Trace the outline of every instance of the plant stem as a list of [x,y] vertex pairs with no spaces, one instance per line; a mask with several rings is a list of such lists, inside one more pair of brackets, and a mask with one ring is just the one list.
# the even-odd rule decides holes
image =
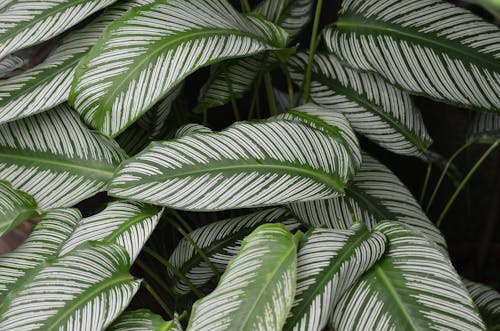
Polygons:
[[448,211],[455,200],[459,194],[473,175],[484,161],[495,149],[500,143],[500,140],[498,140],[488,148],[488,149],[474,165],[468,173],[464,178],[450,199],[441,213],[437,221],[437,226],[439,227]]
[[153,250],[148,247],[144,246],[143,251],[152,257],[165,267],[170,270],[178,277],[189,287],[190,287],[193,292],[197,297],[201,298],[204,296],[188,278],[174,266],[161,256]]
[[292,80],[288,69],[285,63],[282,63],[281,66],[282,72],[283,72],[287,82],[287,88],[290,101],[290,109],[294,108],[295,107],[294,103],[295,98],[294,93]]
[[243,12],[246,13],[251,11],[251,8],[249,4],[248,0],[242,0],[240,1]]
[[318,0],[317,2],[311,38],[308,57],[308,61],[306,69],[304,84],[303,83],[304,102],[308,102],[309,98],[312,73],[312,66],[315,52],[317,45],[317,37],[319,25],[323,2],[323,0]]
[[424,200],[428,185],[432,169],[432,163],[430,160],[428,163],[426,174],[421,192],[419,202],[420,205],[422,205]]
[[473,144],[469,142],[460,147],[448,160],[443,170],[442,171],[437,183],[436,184],[429,200],[426,207],[426,213],[429,211],[432,204],[434,200],[448,170],[452,163],[455,159],[457,157],[468,147]]
[[208,126],[208,110],[209,109],[205,108],[203,110],[203,124],[204,126]]
[[143,281],[143,284],[146,289],[153,297],[167,314],[170,318],[171,319],[175,318],[174,317],[174,313],[170,310],[166,304],[161,298],[155,290],[145,281]]
[[247,119],[250,120],[253,118],[254,112],[257,106],[258,98],[259,88],[261,81],[261,75],[259,75],[259,78],[254,83],[254,89],[251,103]]
[[222,65],[224,73],[224,74],[227,84],[229,90],[230,98],[234,116],[236,121],[240,121],[240,115],[237,103],[233,92],[232,83],[229,77],[229,76],[226,65],[223,62]]
[[154,272],[145,264],[139,260],[136,260],[135,263],[138,267],[152,279],[163,289],[172,297],[175,297],[175,295],[166,283]]
[[192,232],[193,230],[180,214],[174,209],[169,209],[169,211],[179,222],[188,232]]
[[276,103],[273,92],[272,87],[271,77],[269,72],[266,72],[264,76],[265,86],[267,98],[271,116],[274,116],[278,114]]

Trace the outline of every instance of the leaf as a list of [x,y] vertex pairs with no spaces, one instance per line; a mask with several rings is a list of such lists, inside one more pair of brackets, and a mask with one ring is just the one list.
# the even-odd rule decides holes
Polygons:
[[394,222],[385,222],[376,226],[375,230],[383,233],[388,238],[388,250],[382,259],[369,271],[344,295],[332,313],[332,327],[337,330],[481,330],[485,330],[484,325],[465,288],[445,252],[420,233],[400,223]]
[[482,284],[463,279],[464,284],[477,307],[478,307],[480,313],[489,330],[495,331],[500,325],[500,294],[492,288]]
[[500,37],[500,29],[492,24],[464,9],[443,1],[435,0],[428,1],[414,0],[392,0],[381,2],[377,0],[344,0],[336,26],[325,30],[324,37],[328,49],[339,56],[341,60],[358,69],[376,71],[386,78],[389,82],[415,94],[423,95],[438,100],[477,110],[500,112],[500,69],[498,41]]
[[107,135],[116,136],[132,123],[188,75],[201,67],[230,58],[251,55],[266,50],[279,49],[286,45],[287,37],[285,32],[272,24],[259,18],[240,14],[224,0],[174,0],[166,2],[158,0],[152,4],[130,11],[125,16],[111,24],[104,35],[80,64],[78,68],[70,97],[70,101],[90,125]]
[[127,311],[121,314],[119,318],[114,321],[112,325],[107,328],[106,331],[182,331],[182,327],[177,319],[168,322],[164,321],[160,315],[154,314],[147,310],[141,309],[142,310],[131,311]]
[[21,191],[13,189],[10,183],[5,181],[0,181],[0,237],[12,230],[24,221],[34,217],[38,216],[37,205],[36,201],[29,195]]
[[175,137],[178,138],[183,136],[187,136],[196,133],[211,133],[212,131],[211,129],[202,125],[195,123],[189,123],[180,127],[179,127],[175,134]]
[[194,305],[187,330],[193,331],[198,330],[281,330],[293,301],[295,291],[296,269],[296,246],[295,239],[289,231],[281,224],[266,224],[260,226],[250,235],[244,239],[240,252],[229,264],[216,289],[209,295],[197,301]]
[[49,39],[66,30],[81,21],[95,12],[115,2],[115,0],[58,0],[50,1],[28,0],[15,0],[7,3],[6,6],[0,8],[0,58],[15,51],[41,42]]
[[9,55],[4,58],[0,60],[0,78],[3,78],[9,75],[14,71],[22,67],[26,64],[27,61],[25,59],[18,56],[13,55]]
[[343,193],[345,184],[349,179],[352,167],[350,154],[345,146],[319,130],[315,130],[301,123],[285,121],[251,123],[239,122],[220,132],[214,133],[195,133],[169,141],[155,142],[138,155],[122,163],[116,172],[108,190],[113,196],[167,206],[173,208],[191,210],[219,210],[281,204],[289,202],[333,197]]
[[356,223],[348,230],[337,230],[317,228],[304,238],[300,246],[297,258],[297,289],[293,306],[285,325],[284,330],[304,330],[309,331],[322,330],[326,327],[334,307],[346,291],[358,280],[360,276],[374,265],[382,256],[385,250],[385,236],[377,230],[371,233],[360,223]]
[[347,229],[357,221],[364,221],[370,230],[380,221],[389,220],[398,221],[411,226],[419,230],[428,237],[440,245],[446,248],[446,242],[438,229],[432,224],[406,186],[386,167],[375,159],[364,153],[361,167],[356,176],[347,188],[345,196],[336,198],[296,203],[292,203],[288,206],[302,222],[314,226],[325,225],[334,229]]
[[291,40],[292,39],[297,36],[307,25],[310,22],[313,10],[313,2],[309,0],[266,0],[259,3],[255,8],[255,12],[262,14],[269,20],[275,23],[284,29],[289,35]]
[[[287,209],[281,207],[261,211],[242,216],[214,222],[199,228],[190,233],[189,236],[204,253],[217,269],[219,272],[223,272],[230,260],[234,258],[240,249],[242,240],[260,225],[268,223],[282,223],[291,231],[297,229],[299,224],[292,216]],[[215,277],[212,270],[200,254],[198,254],[193,246],[187,239],[183,238],[178,244],[168,261],[183,274],[197,287],[202,287]],[[188,294],[192,289],[180,279],[172,277],[174,291],[179,294]]]
[[500,115],[493,114],[489,113],[476,113],[471,126],[470,125],[467,140],[468,142],[472,142],[486,144],[492,144],[500,139]]
[[41,209],[64,206],[70,206],[103,190],[106,186],[113,173],[115,168],[125,157],[122,151],[111,141],[88,130],[73,111],[67,105],[61,105],[50,111],[17,121],[0,125],[0,178],[10,181],[14,188],[27,192],[37,200]]
[[61,44],[53,50],[45,61],[21,74],[5,80],[0,80],[0,123],[6,122],[29,116],[52,108],[67,101],[76,66],[81,59],[97,41],[107,26],[114,20],[119,18],[129,9],[135,6],[152,2],[152,0],[129,0],[114,5],[109,8],[100,16],[87,26],[70,34],[62,40]]
[[[432,141],[426,129],[420,113],[413,103],[409,95],[393,87],[376,74],[359,72],[341,65],[333,55],[317,54],[314,58],[312,73],[311,98],[314,102],[333,112],[341,112],[346,116],[354,129],[379,145],[393,152],[404,155],[421,156],[427,149]],[[304,74],[307,62],[307,54],[301,53],[289,59],[288,65],[292,78],[297,85],[301,85],[304,78]]]

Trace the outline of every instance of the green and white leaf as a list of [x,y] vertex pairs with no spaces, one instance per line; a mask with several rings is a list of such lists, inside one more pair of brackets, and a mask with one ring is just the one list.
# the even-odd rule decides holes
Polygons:
[[[229,261],[235,257],[240,249],[243,238],[247,236],[260,225],[268,223],[282,223],[288,230],[292,231],[298,228],[300,223],[296,221],[287,209],[280,207],[252,213],[247,215],[214,222],[199,228],[190,233],[189,236],[204,253],[219,272],[224,272]],[[198,287],[202,287],[215,277],[214,273],[210,267],[187,239],[183,238],[176,247],[168,261],[190,280],[192,284]],[[173,290],[179,294],[186,294],[191,291],[190,287],[181,280],[175,277],[170,273],[173,283]]]
[[323,225],[335,229],[347,229],[354,223],[358,221],[364,221],[370,230],[379,222],[386,220],[398,221],[419,230],[429,238],[445,248],[446,242],[439,230],[427,217],[416,200],[404,184],[387,167],[368,155],[364,152],[361,168],[346,190],[345,196],[336,198],[304,202],[293,203],[288,206],[301,221],[312,226],[319,226]]
[[195,123],[188,123],[178,128],[178,129],[175,133],[175,137],[178,138],[196,133],[209,133],[213,132],[211,129],[205,126]]
[[499,140],[500,140],[500,115],[489,113],[476,113],[472,124],[469,129],[467,140],[471,142],[487,144],[492,144]]
[[76,66],[83,57],[97,41],[109,24],[123,15],[126,11],[135,6],[151,3],[153,0],[129,0],[117,4],[110,7],[99,17],[82,29],[73,32],[63,39],[60,45],[52,51],[45,61],[21,74],[5,80],[0,80],[0,123],[11,121],[45,111],[67,101]]
[[498,329],[500,326],[500,294],[492,288],[482,284],[470,281],[466,279],[462,279],[468,291],[474,302],[478,308],[481,315],[489,330],[493,331]]
[[264,20],[253,16],[242,16],[224,0],[175,0],[169,1],[157,0],[153,4],[130,11],[126,15],[109,26],[104,35],[80,64],[73,86],[70,101],[90,125],[107,135],[116,136],[143,114],[188,75],[201,67],[230,58],[252,55],[267,50],[278,49],[286,46],[287,36],[283,30]]
[[339,56],[341,60],[358,69],[374,71],[385,77],[389,82],[415,94],[424,95],[434,99],[484,111],[500,112],[500,97],[498,93],[500,89],[500,28],[466,10],[445,1],[433,0],[390,0],[381,2],[377,0],[343,0],[339,18],[334,27],[327,28],[323,34],[328,49]]
[[32,196],[21,191],[14,189],[9,182],[3,181],[0,180],[0,237],[12,230],[24,221],[34,217],[38,216],[37,203]]
[[9,55],[4,58],[0,60],[0,78],[3,78],[12,73],[13,71],[22,67],[26,64],[27,60],[21,57],[14,55]]
[[468,330],[485,330],[484,324],[465,287],[453,267],[446,253],[419,232],[398,222],[385,222],[376,226],[375,230],[383,233],[388,239],[388,250],[382,259],[357,282],[342,298],[335,308],[332,315],[332,325],[335,330]]
[[[318,54],[314,57],[310,95],[313,101],[333,112],[341,112],[347,117],[354,129],[379,145],[393,152],[405,155],[422,156],[432,142],[426,129],[421,115],[408,94],[397,89],[386,82],[377,74],[359,72],[341,65],[333,55]],[[294,83],[300,86],[303,80],[308,58],[304,52],[290,58],[288,65]]]
[[380,231],[369,232],[363,223],[356,223],[348,230],[337,230],[317,228],[303,238],[299,250],[297,258],[297,288],[294,303],[283,330],[321,331],[326,327],[334,307],[346,291],[350,289],[363,273],[370,269],[382,256],[385,250],[385,237]]
[[41,42],[47,40],[68,29],[92,14],[102,9],[116,1],[117,0],[56,0],[50,1],[28,0],[16,0],[8,2],[5,7],[0,7],[0,59],[15,51]]
[[0,179],[11,181],[14,188],[27,192],[35,198],[41,209],[63,206],[70,206],[99,192],[105,188],[115,169],[125,156],[115,143],[103,137],[88,130],[73,110],[66,105],[61,105],[47,112],[13,122],[0,125]]
[[108,190],[112,196],[167,206],[172,208],[190,210],[220,210],[282,204],[289,202],[327,198],[337,196],[343,193],[345,185],[351,176],[352,158],[349,151],[344,145],[323,132],[298,122],[281,120],[277,121],[249,123],[239,122],[220,132],[212,133],[195,133],[168,141],[154,142],[141,153],[123,163],[116,172]]
[[295,37],[307,26],[311,19],[312,15],[314,2],[309,0],[263,0],[256,6],[254,11],[263,15],[270,21],[271,21],[283,28],[289,35],[291,40]]
[[189,324],[187,329],[191,331],[200,330],[229,330],[233,331],[254,330],[281,330],[293,301],[295,292],[296,270],[296,239],[282,224],[265,224],[257,228],[254,232],[244,239],[240,252],[229,264],[216,289],[209,295],[199,300],[194,304]]
[[134,311],[127,311],[121,314],[105,331],[182,331],[182,327],[180,323],[177,319],[168,322],[164,321],[162,317],[147,310],[138,310]]

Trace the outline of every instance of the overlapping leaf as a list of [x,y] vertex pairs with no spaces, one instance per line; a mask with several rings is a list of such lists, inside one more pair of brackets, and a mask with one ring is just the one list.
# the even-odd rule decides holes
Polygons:
[[0,60],[0,78],[4,78],[6,76],[10,74],[15,70],[25,65],[26,61],[26,60],[20,57],[13,55],[9,55],[4,58]]
[[239,254],[230,262],[216,289],[209,295],[197,301],[194,305],[187,330],[232,330],[281,330],[293,301],[295,291],[296,271],[296,240],[284,226],[279,224],[266,224],[259,227],[244,240]]
[[152,4],[130,12],[109,26],[105,34],[81,63],[77,72],[70,100],[87,122],[107,135],[117,135],[132,123],[189,74],[199,68],[228,58],[250,55],[267,50],[280,48],[286,46],[287,36],[283,30],[260,18],[242,16],[224,0],[175,0],[166,2],[158,0]]
[[287,31],[291,39],[295,37],[301,30],[305,28],[311,19],[314,1],[306,0],[265,0],[256,5],[255,12],[262,14],[269,20],[275,23]]
[[343,192],[345,184],[349,179],[353,167],[350,152],[347,147],[324,132],[299,122],[281,120],[277,121],[250,123],[240,122],[218,133],[195,133],[169,141],[155,142],[139,154],[123,163],[117,171],[109,187],[109,193],[114,196],[168,206],[173,208],[195,210],[218,210],[280,204],[288,202],[326,198],[336,196]]
[[500,115],[488,113],[479,113],[476,114],[471,126],[470,126],[467,139],[470,143],[472,141],[476,143],[491,144],[495,143],[496,141],[500,140]]
[[328,28],[324,34],[327,47],[344,61],[355,68],[379,72],[390,82],[412,93],[425,95],[438,100],[486,111],[500,112],[500,65],[499,28],[464,9],[441,0],[394,0],[382,1],[374,0],[343,0],[339,18],[335,27]]
[[[343,66],[339,63],[333,55],[318,54],[314,57],[310,95],[313,101],[333,112],[341,112],[347,117],[354,129],[381,146],[389,150],[399,154],[421,156],[427,149],[431,142],[420,113],[413,103],[409,95],[393,87],[376,74],[359,72]],[[293,79],[297,85],[301,85],[304,78],[304,73],[308,59],[306,53],[301,53],[291,58],[288,65]]]
[[38,201],[39,207],[43,209],[60,206],[70,206],[103,190],[111,177],[116,166],[126,157],[114,143],[101,136],[89,131],[80,120],[75,112],[65,105],[61,105],[47,112],[13,122],[0,125],[0,178],[11,182],[14,187],[30,194]]
[[182,327],[180,323],[177,319],[168,322],[164,321],[162,317],[147,310],[138,310],[134,311],[127,311],[121,314],[105,331],[182,331]]
[[29,195],[21,191],[13,189],[10,183],[4,181],[0,181],[0,237],[13,229],[24,221],[34,217],[38,216],[36,201]]
[[336,229],[348,229],[355,221],[364,221],[370,230],[377,222],[387,220],[395,220],[411,226],[421,231],[432,240],[442,246],[446,246],[446,242],[438,229],[432,224],[408,189],[388,168],[367,154],[363,154],[363,158],[361,168],[347,189],[344,197],[289,204],[289,206],[302,222],[315,226],[324,225]]
[[487,326],[489,330],[493,331],[497,330],[500,325],[500,294],[492,288],[488,286],[479,283],[473,282],[469,280],[463,279],[463,281],[469,293],[480,312],[483,319]]
[[344,295],[332,313],[332,326],[338,330],[410,330],[486,330],[484,325],[464,286],[445,253],[420,233],[400,223],[394,222],[386,222],[377,225],[375,229],[383,233],[388,239],[388,250],[382,259],[369,271]]

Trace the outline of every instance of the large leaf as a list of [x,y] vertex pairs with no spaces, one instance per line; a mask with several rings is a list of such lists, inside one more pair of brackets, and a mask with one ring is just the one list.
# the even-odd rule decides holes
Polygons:
[[177,319],[168,322],[164,321],[162,317],[156,314],[154,314],[146,310],[137,310],[135,311],[127,311],[121,314],[106,330],[107,331],[182,331],[182,327],[180,323]]
[[488,113],[477,113],[474,118],[473,122],[470,126],[467,139],[470,142],[480,143],[487,144],[492,144],[499,140],[500,140],[500,115]]
[[103,14],[84,28],[76,31],[64,38],[59,46],[55,48],[44,62],[35,67],[30,69],[23,73],[5,80],[0,80],[0,123],[11,121],[50,109],[63,102],[67,101],[76,66],[81,59],[97,41],[107,26],[114,20],[118,18],[131,8],[138,5],[142,5],[152,2],[152,0],[128,0],[112,6]]
[[[331,111],[341,112],[347,117],[354,129],[381,146],[398,154],[421,156],[427,149],[431,142],[420,113],[413,103],[409,95],[393,87],[376,74],[359,72],[343,66],[339,63],[333,55],[318,54],[314,57],[310,95],[313,101]],[[308,59],[306,53],[301,53],[291,58],[288,65],[294,82],[300,86],[303,80]]]
[[244,330],[281,330],[293,301],[295,291],[296,271],[296,240],[284,226],[279,224],[263,224],[244,240],[239,254],[230,262],[217,287],[211,294],[197,301],[194,305],[188,327],[189,331],[202,330],[229,330],[233,331]]
[[464,283],[474,302],[478,308],[489,330],[494,331],[500,329],[500,294],[492,288],[482,284],[463,279]]
[[359,69],[375,71],[382,75],[390,82],[412,93],[425,95],[435,99],[481,110],[500,112],[500,98],[498,94],[500,87],[500,51],[499,46],[500,28],[476,16],[467,10],[439,0],[388,0],[383,2],[376,0],[344,0],[336,28],[328,28],[324,34],[327,47],[350,65]]
[[15,70],[25,65],[27,61],[23,58],[13,55],[9,55],[4,58],[0,60],[0,78],[4,78],[5,76],[9,75]]
[[155,104],[161,97],[196,69],[229,58],[254,54],[266,50],[282,48],[286,45],[287,36],[284,31],[268,22],[256,17],[246,17],[240,14],[224,0],[175,0],[169,1],[157,0],[153,4],[131,11],[123,17],[111,24],[103,36],[81,63],[77,71],[70,100],[87,122],[107,135],[117,135]]
[[[299,224],[286,209],[282,208],[269,209],[242,216],[214,222],[197,229],[190,233],[189,236],[204,253],[219,272],[223,272],[231,259],[234,258],[240,249],[243,238],[247,236],[260,225],[268,223],[282,223],[291,231],[298,228]],[[198,287],[206,285],[215,276],[212,270],[201,255],[197,252],[191,243],[187,239],[183,238],[176,247],[168,261],[190,280],[192,284]],[[173,287],[174,291],[179,294],[186,294],[192,289],[180,279],[173,277],[174,282]]]
[[5,7],[0,7],[0,58],[15,51],[41,42],[47,40],[69,28],[87,17],[93,13],[115,2],[117,0],[56,0],[50,1],[28,0],[15,0],[7,3]]
[[314,2],[309,0],[264,0],[256,6],[255,11],[265,16],[270,21],[274,22],[285,30],[289,34],[291,38],[295,37],[299,32],[305,28],[311,19]]
[[388,220],[395,220],[409,225],[421,231],[432,240],[442,246],[446,246],[446,242],[438,229],[432,224],[406,186],[385,166],[367,154],[363,154],[363,159],[361,167],[355,178],[346,189],[346,195],[343,197],[290,204],[289,206],[302,222],[315,226],[325,225],[335,229],[347,229],[357,221],[364,221],[370,230],[377,222]]
[[11,182],[13,186],[34,196],[42,209],[58,206],[70,206],[104,189],[115,168],[125,156],[114,143],[101,136],[91,132],[81,122],[76,113],[64,104],[50,111],[17,121],[0,125],[0,179],[5,179]]
[[343,193],[345,184],[350,178],[352,162],[349,150],[341,143],[320,130],[315,130],[302,123],[282,120],[276,121],[251,123],[239,122],[218,133],[195,133],[169,141],[155,142],[139,154],[123,163],[117,171],[109,187],[109,193],[114,196],[168,206],[173,208],[195,210],[218,210],[280,204],[289,202],[333,197]]
[[24,221],[36,216],[38,216],[37,207],[37,202],[30,195],[18,190],[13,189],[10,183],[5,181],[0,181],[0,237],[13,229]]
[[388,250],[382,259],[369,271],[344,295],[332,313],[332,323],[335,330],[470,330],[485,330],[482,320],[470,297],[448,258],[442,250],[420,233],[400,223],[394,222],[386,222],[377,225],[375,229],[383,233],[388,238]]
[[297,288],[292,310],[286,321],[285,330],[300,330],[309,331],[322,330],[326,327],[334,307],[343,295],[359,278],[365,271],[371,268],[376,261],[380,259],[385,250],[385,237],[381,232],[377,231],[370,233],[362,223],[357,223],[348,230],[315,229],[304,238],[300,246],[297,258]]

